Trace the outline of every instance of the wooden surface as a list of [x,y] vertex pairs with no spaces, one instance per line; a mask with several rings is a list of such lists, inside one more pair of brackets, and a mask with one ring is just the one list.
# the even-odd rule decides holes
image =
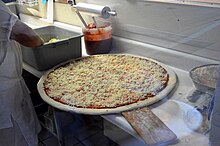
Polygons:
[[148,146],[160,145],[164,145],[174,141],[177,139],[177,136],[154,114],[151,110],[146,107],[140,109],[123,112],[122,113],[122,114],[124,117],[130,124],[137,133],[144,141]]

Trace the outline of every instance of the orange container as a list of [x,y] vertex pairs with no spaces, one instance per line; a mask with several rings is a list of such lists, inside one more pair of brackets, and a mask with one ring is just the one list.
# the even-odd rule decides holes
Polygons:
[[91,55],[100,54],[106,54],[110,52],[111,51],[112,41],[112,28],[110,24],[104,24],[104,25],[97,28],[83,28],[83,30],[85,45],[87,54]]

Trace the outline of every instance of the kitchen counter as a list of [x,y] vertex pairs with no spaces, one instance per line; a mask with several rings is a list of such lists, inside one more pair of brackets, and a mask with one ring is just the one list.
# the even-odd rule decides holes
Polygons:
[[[189,99],[196,90],[191,82],[191,80],[187,72],[176,68],[172,68],[178,76],[178,84],[173,94],[165,98],[161,101],[153,105],[149,106],[152,112],[160,118],[164,122],[166,126],[174,132],[178,136],[178,140],[170,145],[182,146],[198,144],[202,146],[208,146],[208,138],[209,122],[207,119],[207,110],[202,112],[201,114],[200,110],[204,110],[202,106],[207,106],[211,96],[203,97],[206,95],[201,94],[196,96],[201,96],[201,99],[199,99],[195,102],[191,102]],[[124,146],[131,146],[133,145],[144,146],[144,144],[140,138],[133,129],[130,125],[121,114],[115,114],[113,115],[102,116],[111,123],[119,127],[128,133],[136,138],[131,140],[127,142],[117,134],[119,130],[115,134],[113,133],[117,131],[113,128],[109,128],[109,123],[106,124],[106,135],[109,135],[109,137],[113,137],[114,140]],[[117,137],[113,136],[116,134]]]
[[[160,48],[160,47],[129,40],[122,38],[114,37],[115,44],[113,44],[113,49],[111,53],[125,53],[144,56],[145,57],[150,57],[166,64],[173,69],[176,74],[178,78],[178,82],[175,89],[170,95],[159,102],[150,106],[149,107],[155,115],[156,115],[178,136],[178,140],[169,145],[180,146],[191,145],[198,144],[196,145],[207,146],[208,144],[208,138],[209,122],[207,119],[207,110],[208,104],[210,100],[211,95],[199,92],[195,89],[191,80],[189,76],[189,70],[193,67],[204,64],[219,63],[216,61],[207,59],[179,52],[168,50],[165,48]],[[102,117],[106,120],[105,127],[104,131],[107,136],[117,142],[118,144],[126,146],[130,146],[139,145],[137,146],[145,145],[141,139],[136,133],[126,120],[123,118],[121,114],[113,114],[111,115],[103,115]],[[46,72],[44,71],[39,71],[28,65],[29,64],[24,63],[23,65],[24,69],[31,73],[39,78]],[[54,25],[67,28],[66,29],[77,31],[81,31],[81,29],[76,27],[56,22],[55,21]],[[87,56],[85,49],[83,38],[82,39],[82,55]],[[131,49],[128,48],[134,46],[138,46],[137,50]],[[142,51],[147,47],[147,53]],[[120,135],[118,132],[119,128],[121,133]]]
[[[154,114],[158,116],[167,126],[169,128],[176,134],[179,140],[178,142],[174,142],[176,146],[192,145],[195,143],[199,143],[203,146],[208,145],[208,137],[207,133],[209,128],[209,124],[207,120],[207,114],[203,115],[205,113],[201,113],[197,110],[204,110],[202,109],[197,109],[193,107],[199,108],[204,106],[208,106],[207,104],[209,101],[210,96],[202,97],[203,96],[207,96],[202,94],[196,96],[201,96],[201,99],[199,99],[195,102],[190,102],[189,98],[190,98],[196,89],[195,89],[189,76],[189,72],[170,66],[176,74],[178,78],[178,83],[172,94],[161,101],[157,103],[150,106],[150,108]],[[132,144],[133,145],[138,143],[138,145],[142,144],[144,146],[144,144],[141,139],[121,114],[114,114],[110,115],[103,115],[102,117],[110,123],[105,124],[105,134],[112,139],[121,145],[127,146]],[[129,138],[133,141],[125,141],[119,137],[115,139],[113,135],[114,131],[113,132],[111,126],[110,122],[111,123],[136,138]],[[24,62],[24,69],[28,71],[36,76],[40,78],[46,71],[38,71],[33,68]],[[85,48],[83,52],[86,53]],[[198,128],[200,130],[198,133]],[[207,113],[207,109],[205,112]],[[88,55],[84,54],[82,55]]]
[[[172,95],[165,98],[161,101],[157,103],[150,106],[150,108],[154,114],[158,116],[166,125],[169,128],[177,135],[179,141],[171,145],[181,146],[188,145],[192,145],[195,143],[201,143],[201,146],[208,146],[208,137],[207,133],[209,128],[209,124],[206,119],[207,115],[198,111],[204,109],[199,109],[204,107],[202,105],[207,106],[210,96],[204,97],[201,93],[201,99],[199,99],[195,102],[190,102],[189,98],[190,98],[195,90],[190,78],[188,72],[186,71],[171,67],[177,75],[178,79],[178,84]],[[103,115],[102,117],[106,120],[133,136],[132,142],[128,140],[128,144],[124,139],[120,139],[119,135],[123,134],[117,134],[117,139],[112,138],[113,140],[117,142],[121,145],[126,145],[126,146],[130,145],[137,144],[141,146],[140,143],[144,146],[144,144],[141,139],[121,114],[114,114],[110,115]],[[39,77],[45,73],[36,70],[30,66],[24,63],[24,69]],[[109,128],[110,124],[106,126],[105,132],[106,136],[111,138],[113,134],[112,128]],[[198,110],[194,108],[196,106]]]

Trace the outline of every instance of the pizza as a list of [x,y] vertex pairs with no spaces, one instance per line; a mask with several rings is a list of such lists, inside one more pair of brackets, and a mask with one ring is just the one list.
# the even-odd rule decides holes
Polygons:
[[[81,109],[98,110],[105,109],[109,110],[129,106],[133,107],[134,104],[138,105],[142,103],[149,103],[153,100],[157,101],[161,92],[164,96],[172,89],[175,82],[174,74],[161,64],[153,60],[130,55],[94,55],[72,60],[57,66],[49,71],[40,82],[40,93],[46,100],[50,99],[49,103],[54,102],[60,107],[64,107],[76,109]],[[172,77],[172,85],[170,85],[170,77]],[[162,93],[165,89],[166,93]]]

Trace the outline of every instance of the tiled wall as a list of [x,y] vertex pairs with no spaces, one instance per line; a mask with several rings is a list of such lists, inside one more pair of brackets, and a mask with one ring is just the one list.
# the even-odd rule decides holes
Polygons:
[[[177,3],[166,3],[152,2],[145,0],[80,0],[76,0],[76,2],[85,2],[102,5],[107,5],[111,8],[117,11],[118,15],[107,20],[113,22],[114,31],[114,35],[117,36],[139,41],[163,47],[170,49],[179,51],[204,57],[216,60],[220,60],[220,45],[219,41],[220,31],[220,9],[220,5],[213,5],[216,7],[204,6],[187,5],[180,1]],[[55,9],[54,14],[55,20],[74,25],[82,26],[82,24],[72,8],[66,4],[56,3],[54,7]],[[40,3],[38,10],[39,10],[40,17],[46,17],[46,6]],[[91,16],[87,15],[83,15],[84,18],[88,23],[91,22]],[[20,11],[27,13],[22,7]],[[96,18],[98,21],[103,19]]]

